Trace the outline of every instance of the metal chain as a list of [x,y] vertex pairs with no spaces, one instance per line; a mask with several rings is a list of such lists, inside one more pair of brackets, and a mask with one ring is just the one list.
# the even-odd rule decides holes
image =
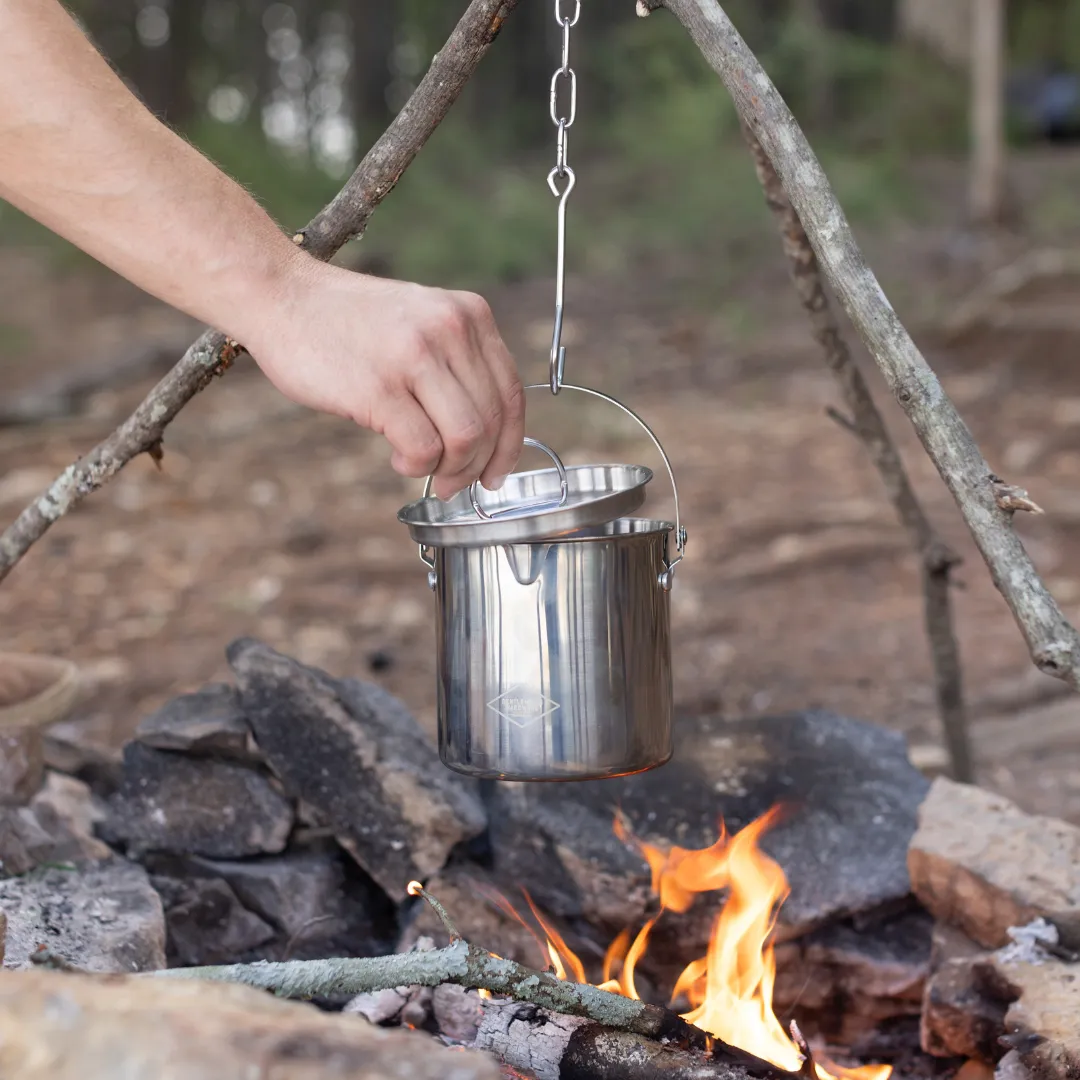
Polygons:
[[[581,0],[573,0],[573,15],[563,16],[563,0],[554,0],[555,19],[562,31],[561,63],[552,76],[550,85],[549,108],[551,119],[557,130],[555,167],[548,174],[547,183],[554,196],[559,199],[557,226],[558,245],[557,254],[555,319],[549,366],[549,381],[552,394],[557,394],[563,382],[565,363],[565,348],[561,344],[563,320],[565,269],[566,208],[568,198],[576,182],[575,174],[567,163],[567,132],[576,119],[577,103],[577,83],[575,70],[570,67],[570,31],[580,18]],[[562,116],[558,110],[557,99],[560,83],[569,80],[569,117]]]

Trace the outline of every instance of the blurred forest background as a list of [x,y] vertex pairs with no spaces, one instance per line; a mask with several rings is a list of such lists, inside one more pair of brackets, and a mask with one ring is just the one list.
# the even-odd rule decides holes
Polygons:
[[[435,0],[73,0],[69,4],[104,52],[151,108],[251,188],[286,228],[303,223],[328,197],[408,96],[460,13],[461,4]],[[710,252],[717,238],[700,225],[707,220],[735,243],[763,222],[727,95],[680,27],[666,13],[648,21],[635,18],[631,0],[585,0],[585,13],[574,33],[573,60],[579,74],[581,107],[570,150],[580,178],[574,202],[589,208],[588,238],[574,230],[572,254],[583,269],[608,272],[629,258],[678,252],[682,259]],[[913,156],[964,155],[968,137],[968,0],[731,0],[728,10],[806,127],[854,220],[917,214],[919,195],[906,170]],[[369,260],[399,276],[480,284],[547,272],[551,255],[551,205],[542,195],[553,148],[546,96],[559,36],[549,0],[524,0],[507,24],[476,79],[395,196],[379,214],[364,247]],[[1080,0],[1015,0],[1008,4],[1007,61],[1010,136],[1015,141],[1080,133]],[[12,237],[20,223],[0,215],[0,236]]]
[[[672,597],[677,707],[743,717],[820,705],[904,731],[921,765],[944,765],[917,563],[863,447],[826,414],[838,396],[788,280],[786,264],[725,90],[669,12],[637,19],[632,0],[584,0],[572,47],[580,104],[568,151],[578,179],[569,208],[567,311],[568,378],[617,394],[653,425],[674,462],[691,543]],[[1080,0],[730,0],[724,5],[804,125],[876,273],[997,472],[1027,489],[1047,512],[1015,523],[1065,614],[1080,622],[1080,278]],[[229,675],[222,654],[231,638],[250,633],[310,664],[380,682],[434,727],[434,629],[424,570],[395,514],[419,489],[391,472],[385,443],[352,425],[291,406],[245,360],[194,400],[168,429],[161,470],[144,455],[55,526],[0,587],[0,646],[69,656],[81,663],[87,691],[75,715],[54,736],[113,758],[140,718],[172,695]],[[253,191],[286,230],[302,226],[335,191],[414,87],[466,4],[454,0],[69,0],[89,34],[148,105]],[[527,378],[544,379],[551,336],[556,205],[544,181],[556,155],[547,92],[560,45],[551,0],[521,0],[462,98],[341,261],[360,270],[484,292]],[[0,519],[5,523],[126,417],[200,329],[0,204]],[[1030,808],[1080,821],[1080,700],[1038,673],[947,492],[867,357],[858,353],[934,525],[965,559],[953,597],[980,780]],[[529,401],[529,429],[569,460],[632,460],[659,466],[653,447],[609,408],[539,393]],[[1005,9],[1000,51],[992,22],[971,17]],[[1008,289],[970,305],[1002,272]]]

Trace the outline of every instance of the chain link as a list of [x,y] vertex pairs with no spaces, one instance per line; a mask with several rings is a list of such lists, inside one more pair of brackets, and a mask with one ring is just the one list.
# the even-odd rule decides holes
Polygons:
[[[563,317],[565,274],[566,208],[568,198],[576,182],[576,177],[567,160],[568,130],[575,122],[577,110],[577,84],[576,73],[570,65],[571,28],[577,23],[581,12],[581,0],[573,0],[573,15],[563,15],[564,0],[554,0],[554,17],[562,32],[561,62],[550,80],[549,111],[551,119],[557,130],[556,141],[556,164],[547,176],[547,183],[554,196],[559,199],[557,222],[558,249],[557,255],[555,320],[549,365],[549,380],[552,393],[557,395],[563,382],[565,365],[565,348],[561,344]],[[568,83],[569,103],[569,116],[563,116],[558,105],[559,88]]]

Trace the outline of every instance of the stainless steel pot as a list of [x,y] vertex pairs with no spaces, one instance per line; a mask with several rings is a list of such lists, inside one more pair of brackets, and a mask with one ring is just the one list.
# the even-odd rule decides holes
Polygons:
[[[640,423],[661,453],[675,492],[676,523],[626,517],[523,543],[488,543],[420,546],[436,598],[439,739],[442,762],[454,770],[475,776],[526,781],[579,780],[624,775],[662,765],[672,755],[672,687],[669,591],[687,539],[679,518],[678,495],[670,463],[658,440],[640,418],[616,400],[591,389],[564,385],[613,403]],[[418,503],[402,512],[414,521]],[[557,475],[565,475],[555,454]],[[475,518],[478,531],[486,515]]]

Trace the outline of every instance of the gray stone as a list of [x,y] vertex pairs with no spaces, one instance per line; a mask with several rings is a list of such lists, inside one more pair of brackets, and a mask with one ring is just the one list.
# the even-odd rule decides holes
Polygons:
[[93,836],[93,829],[102,812],[86,785],[72,778],[49,772],[44,785],[26,807],[0,807],[0,877],[19,875],[44,864],[76,864],[110,857],[112,853],[108,846]]
[[0,811],[0,876],[7,877],[21,875],[46,862],[56,861],[57,839],[38,820],[34,812],[28,807],[2,807]]
[[167,954],[171,967],[239,962],[248,958],[247,954],[275,937],[275,929],[257,915],[243,906],[226,882],[217,878],[173,879],[154,875],[151,880],[163,901],[167,931]]
[[225,683],[214,683],[194,692],[176,697],[140,722],[134,736],[139,742],[156,749],[177,751],[191,754],[251,760],[258,760],[259,755],[249,726],[241,708],[239,695],[235,688]]
[[71,776],[49,771],[46,776],[44,785],[31,802],[30,807],[40,825],[56,838],[57,846],[52,861],[81,861],[109,858],[112,850],[94,835],[96,827],[103,822],[107,814],[105,803],[96,797],[87,784]]
[[280,852],[284,848],[294,819],[290,801],[276,791],[266,776],[247,766],[155,750],[133,741],[124,748],[124,783],[109,803],[109,815],[102,831],[109,842],[126,844],[129,853],[137,856],[149,851],[188,853],[225,858]]
[[153,970],[165,967],[165,925],[161,901],[142,867],[117,857],[75,870],[38,869],[18,878],[0,881],[0,906],[8,920],[5,966],[26,969],[30,953],[44,944],[53,954],[84,970],[99,972],[131,972]]
[[[677,722],[674,757],[666,766],[637,776],[564,785],[500,784],[489,809],[496,878],[527,883],[538,904],[551,915],[585,920],[608,935],[642,919],[650,908],[650,874],[644,860],[612,833],[615,808],[620,807],[635,836],[662,847],[704,848],[716,841],[721,818],[733,834],[779,803],[786,804],[782,817],[762,838],[761,847],[784,869],[791,891],[779,914],[778,938],[790,939],[841,918],[871,915],[902,909],[911,894],[905,857],[928,781],[908,762],[901,734],[823,711],[749,720],[682,718]],[[719,895],[705,893],[684,916],[668,912],[656,927],[642,970],[662,985],[688,961],[704,955]]]
[[219,861],[201,858],[189,859],[186,874],[220,878],[227,883],[242,904],[275,929],[274,945],[256,951],[255,958],[273,959],[313,959],[344,955],[367,955],[391,952],[397,929],[396,908],[381,889],[331,843],[322,843],[302,851],[291,851],[285,855],[234,861]]
[[228,658],[239,683],[242,705],[262,752],[292,794],[313,807],[332,826],[341,844],[394,900],[404,900],[409,880],[426,877],[442,867],[454,846],[480,834],[486,826],[486,816],[474,783],[447,770],[415,721],[401,703],[377,687],[350,680],[337,681],[318,669],[305,666],[252,639],[240,639],[228,647]]
[[5,1076],[22,1080],[226,1080],[392,1080],[500,1080],[501,1068],[485,1054],[459,1048],[449,1049],[425,1033],[377,1027],[352,1016],[332,1015],[300,1002],[286,1001],[247,987],[184,979],[83,976],[50,971],[0,972],[0,1042]]
[[1080,826],[1049,818],[1027,814],[1003,797],[975,787],[938,777],[920,809],[918,832],[912,837],[908,860],[914,890],[925,907],[987,948],[1003,947],[1009,939],[1008,929],[1042,915],[1065,927],[1080,923]]
[[1075,1080],[1080,1074],[1080,972],[1076,963],[1068,963],[1047,954],[1031,959],[1010,959],[1017,950],[1003,949],[986,966],[992,968],[1001,988],[1013,999],[1005,1015],[1006,1038],[1032,1076],[1045,1080]]

